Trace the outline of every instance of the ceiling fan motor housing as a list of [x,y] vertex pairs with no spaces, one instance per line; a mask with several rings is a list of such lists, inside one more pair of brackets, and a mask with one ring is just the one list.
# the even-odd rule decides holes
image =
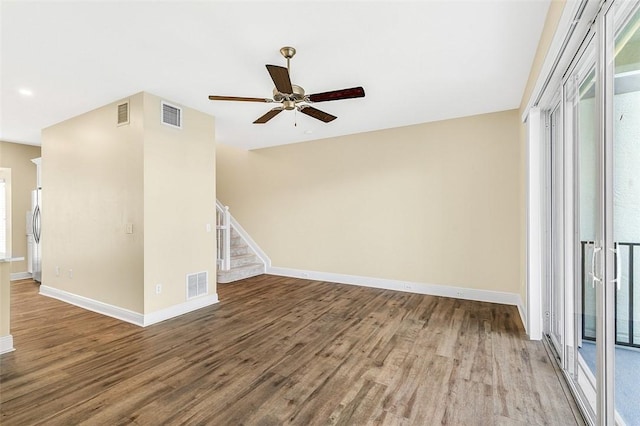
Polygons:
[[279,92],[275,87],[273,90],[273,97],[274,101],[278,102],[282,102],[288,100],[296,102],[302,102],[305,98],[305,92],[303,88],[297,85],[292,84],[293,94],[288,94]]

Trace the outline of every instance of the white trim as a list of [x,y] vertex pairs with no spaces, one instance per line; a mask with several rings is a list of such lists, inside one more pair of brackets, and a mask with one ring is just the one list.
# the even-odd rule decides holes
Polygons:
[[522,299],[519,294],[516,294],[518,301],[517,306],[520,317],[525,330],[525,334],[529,335],[528,329],[527,318],[527,312],[526,307],[523,302]]
[[140,326],[144,326],[144,315],[139,313],[91,299],[86,297],[77,295],[66,291],[54,288],[41,284],[39,294],[49,297],[54,298],[73,305],[101,314]]
[[144,327],[163,321],[218,303],[218,297],[217,293],[201,297],[195,298],[180,304],[171,306],[167,308],[147,314],[142,314],[108,304],[44,285],[40,285],[40,294],[49,297],[54,298],[79,307],[85,309],[139,326]]
[[527,306],[528,314],[526,330],[531,340],[541,340],[543,331],[542,298],[542,289],[544,253],[544,214],[543,210],[545,190],[544,185],[544,116],[538,108],[531,108],[527,122],[528,126],[527,151],[528,163],[527,178],[527,242],[526,246],[527,268]]
[[3,354],[11,352],[15,350],[14,346],[13,345],[13,338],[11,334],[8,335],[0,337],[0,354]]
[[219,301],[217,293],[212,294],[191,299],[186,302],[144,315],[143,326],[147,326],[161,322],[199,309],[218,303]]
[[32,274],[28,272],[18,272],[14,273],[11,273],[10,276],[10,281],[14,281],[26,279],[30,279],[32,278]]
[[334,273],[303,270],[279,267],[269,267],[266,273],[274,275],[328,282],[399,291],[477,301],[513,305],[517,306],[521,316],[523,311],[521,295],[514,293],[442,285],[430,284],[351,275]]

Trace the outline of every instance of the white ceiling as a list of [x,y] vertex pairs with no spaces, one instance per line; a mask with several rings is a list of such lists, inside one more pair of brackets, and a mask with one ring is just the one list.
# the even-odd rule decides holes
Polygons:
[[[216,141],[245,148],[257,148],[516,108],[519,107],[550,0],[392,1],[287,1],[194,1],[149,2],[77,1],[1,1],[1,83],[0,140],[40,145],[40,129],[143,90],[216,117]],[[266,124],[255,126],[252,122],[275,105],[271,104],[208,101],[209,94],[270,98],[273,85],[264,64],[287,65],[278,48],[289,45],[298,50],[291,64],[292,83],[303,86],[308,94],[363,85],[367,97],[313,104],[339,119],[327,124],[293,111],[285,111]],[[20,94],[20,88],[33,91],[31,97]]]

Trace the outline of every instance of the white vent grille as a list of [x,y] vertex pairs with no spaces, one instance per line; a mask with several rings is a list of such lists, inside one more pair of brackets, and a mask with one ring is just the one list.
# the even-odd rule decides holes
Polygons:
[[200,296],[208,294],[208,274],[206,271],[197,273],[189,274],[186,276],[187,294],[187,299],[189,299]]
[[129,122],[129,105],[127,101],[126,103],[120,104],[117,107],[117,124],[118,126],[128,124]]
[[162,106],[161,117],[162,123],[175,127],[182,128],[182,112],[181,108],[175,106],[162,101]]

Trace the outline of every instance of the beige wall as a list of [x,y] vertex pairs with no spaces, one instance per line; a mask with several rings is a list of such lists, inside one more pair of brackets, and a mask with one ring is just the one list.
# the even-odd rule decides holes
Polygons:
[[[215,236],[215,160],[214,119],[209,115],[183,107],[183,128],[178,129],[162,124],[159,118],[161,98],[144,93],[145,126],[144,165],[144,268],[145,314],[186,301],[185,279],[188,273],[209,271],[209,294],[215,294],[216,243]],[[162,284],[162,292],[159,296],[155,294],[155,284]],[[206,224],[211,225],[211,232],[207,232]]]
[[217,146],[218,197],[271,258],[273,266],[518,293],[520,269],[519,249],[522,245],[519,222],[521,190],[518,110],[508,111],[246,152],[222,145]]
[[[130,96],[130,124],[122,126],[116,126],[117,102],[43,130],[43,181],[47,182],[43,195],[43,285],[142,314],[146,314],[186,302],[186,273],[209,271],[209,293],[215,295],[215,153],[213,116],[183,107],[183,129],[177,129],[160,123],[161,98],[145,93]],[[155,284],[162,284],[162,292],[156,295]],[[126,233],[127,224],[133,224],[133,234]],[[206,224],[211,224],[212,232],[207,232]],[[61,274],[56,276],[56,267],[60,268]]]
[[[0,338],[10,335],[10,270],[11,264],[6,262],[0,262]],[[5,180],[6,196],[7,218],[9,223],[11,223],[12,217],[11,209],[12,203],[12,169],[0,167],[0,179]],[[7,229],[7,253],[12,253],[11,248],[11,229]]]
[[[117,102],[103,107],[42,130],[42,178],[43,182],[42,233],[42,283],[47,286],[143,314],[143,214],[143,95],[130,96],[130,125],[116,126]],[[134,234],[125,234],[126,223],[133,223]],[[56,267],[60,267],[60,274],[56,276]]]
[[10,299],[10,263],[4,262],[0,262],[0,338],[10,335],[10,306],[11,308]]
[[13,177],[12,186],[12,246],[15,256],[24,257],[25,261],[14,262],[11,266],[11,273],[27,272],[27,261],[26,212],[31,210],[31,191],[36,188],[36,166],[30,160],[42,156],[40,147],[0,141],[0,167],[11,168]]
[[[555,0],[551,2],[530,73],[521,102],[519,113],[522,116],[531,96],[543,65],[564,9],[566,1],[559,1]],[[519,292],[525,306],[527,300],[526,296],[527,290],[526,285],[526,235],[527,203],[526,199],[527,171],[528,167],[527,162],[527,128],[526,123],[520,122],[519,136],[520,152],[520,185],[522,188],[522,194],[520,200],[520,232],[522,241],[525,242],[521,247],[520,252],[520,262],[523,266],[521,270]]]

